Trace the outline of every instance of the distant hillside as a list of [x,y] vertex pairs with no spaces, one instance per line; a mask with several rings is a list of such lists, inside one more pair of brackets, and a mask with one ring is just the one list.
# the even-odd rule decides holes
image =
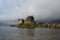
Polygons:
[[[34,20],[38,23],[41,22],[48,23],[46,22],[51,23],[60,23],[60,19],[46,19],[44,20]],[[17,24],[17,20],[10,20],[6,21],[0,21],[0,25],[8,25]]]
[[44,19],[42,20],[36,20],[36,22],[40,22],[49,23],[60,23],[60,19]]
[[0,25],[9,25],[16,24],[18,22],[15,20],[9,20],[7,21],[0,21]]
[[54,19],[49,22],[51,23],[60,23],[60,19]]

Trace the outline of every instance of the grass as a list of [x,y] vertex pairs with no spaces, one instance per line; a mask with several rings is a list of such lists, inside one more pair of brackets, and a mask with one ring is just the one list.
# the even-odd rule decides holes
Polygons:
[[53,26],[55,27],[51,26],[48,26],[49,24],[48,25],[46,24],[41,23],[37,24],[29,23],[23,23],[21,24],[11,25],[11,27],[15,27],[26,28],[60,28],[60,27],[57,27]]

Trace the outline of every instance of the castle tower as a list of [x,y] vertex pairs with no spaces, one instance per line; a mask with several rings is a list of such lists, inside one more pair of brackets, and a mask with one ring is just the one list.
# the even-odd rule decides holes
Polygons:
[[22,19],[18,19],[18,24],[20,24],[24,23],[24,20]]
[[34,17],[32,16],[28,16],[26,19],[25,23],[34,23]]

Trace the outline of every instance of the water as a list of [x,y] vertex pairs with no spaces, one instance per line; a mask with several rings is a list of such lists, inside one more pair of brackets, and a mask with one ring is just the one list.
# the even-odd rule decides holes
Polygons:
[[43,28],[37,28],[31,29],[27,28],[23,28],[11,27],[5,26],[7,27],[3,26],[0,26],[0,40],[60,40],[60,29],[55,29]]

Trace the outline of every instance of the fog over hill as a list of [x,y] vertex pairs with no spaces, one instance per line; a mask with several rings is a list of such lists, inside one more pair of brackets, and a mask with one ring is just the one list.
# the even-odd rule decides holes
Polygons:
[[2,26],[8,26],[13,24],[17,24],[17,20],[6,20],[8,21],[4,20],[6,21],[0,21],[0,26],[4,25]]
[[[45,23],[49,22],[47,23],[60,23],[60,19],[46,19],[44,20],[34,20],[38,23],[41,22]],[[0,27],[1,25],[8,26],[13,24],[17,24],[17,20],[10,20],[6,21],[0,21]]]

